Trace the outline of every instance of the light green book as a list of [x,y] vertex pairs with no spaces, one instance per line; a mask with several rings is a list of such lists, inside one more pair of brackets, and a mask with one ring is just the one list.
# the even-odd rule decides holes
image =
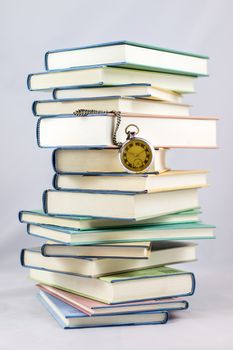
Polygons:
[[41,210],[33,210],[29,211],[25,210],[19,212],[19,218],[20,222],[30,224],[36,224],[49,225],[80,230],[87,230],[100,229],[113,227],[144,226],[158,224],[160,225],[165,224],[175,223],[196,222],[200,220],[198,216],[201,212],[200,209],[192,209],[194,210],[189,210],[161,216],[138,221],[136,220],[129,220],[99,219],[90,217],[68,216],[52,216],[45,213]]
[[123,281],[135,279],[147,278],[158,277],[172,274],[172,275],[184,273],[184,271],[177,269],[172,268],[165,266],[160,266],[162,267],[144,269],[140,270],[132,271],[116,274],[109,275],[100,277],[101,280],[104,281],[111,283],[121,281]]
[[113,229],[80,231],[62,228],[55,226],[39,225],[29,224],[27,230],[28,234],[50,240],[73,245],[79,244],[80,245],[84,244],[84,245],[101,243],[105,244],[110,243],[150,241],[171,240],[190,240],[214,238],[214,226],[194,222],[193,223],[158,225],[154,225],[142,227],[136,227],[117,229]]
[[119,274],[96,278],[88,278],[84,277],[33,269],[30,269],[30,278],[40,283],[52,286],[80,295],[109,304],[134,301],[191,295],[193,294],[195,286],[195,281],[194,276],[192,273],[163,266],[163,267],[152,268]]

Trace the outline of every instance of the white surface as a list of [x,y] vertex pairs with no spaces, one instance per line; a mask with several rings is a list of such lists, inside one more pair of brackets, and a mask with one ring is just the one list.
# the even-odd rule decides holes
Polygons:
[[[0,252],[1,262],[0,327],[0,348],[4,350],[70,349],[95,350],[162,349],[212,349],[233,349],[232,262],[233,225],[232,214],[233,203],[232,188],[232,127],[233,123],[232,108],[232,41],[233,25],[232,18],[233,2],[229,0],[149,0],[142,2],[138,0],[100,0],[96,1],[72,0],[67,1],[43,0],[38,1],[23,0],[19,1],[2,1],[0,14],[1,44],[1,135],[0,140],[1,180],[1,221]],[[35,291],[19,264],[19,256],[20,248],[39,244],[39,240],[26,236],[24,225],[18,225],[17,214],[20,209],[32,209],[41,207],[41,194],[44,189],[50,187],[53,173],[51,165],[51,150],[42,150],[37,147],[35,137],[35,127],[36,121],[31,112],[31,104],[34,99],[49,98],[49,94],[29,93],[26,88],[26,77],[28,73],[43,70],[43,56],[46,50],[84,45],[93,43],[125,39],[154,44],[175,49],[206,54],[211,57],[209,64],[210,78],[199,78],[196,85],[197,93],[185,99],[193,104],[192,115],[217,115],[221,117],[218,127],[219,150],[176,150],[168,154],[168,164],[174,168],[200,169],[208,168],[211,172],[209,177],[210,187],[201,191],[201,203],[204,211],[202,218],[207,223],[214,223],[217,227],[217,241],[201,242],[198,250],[199,262],[188,267],[195,270],[198,284],[196,293],[192,299],[190,311],[180,313],[166,325],[159,326],[126,327],[62,331],[35,298]],[[220,273],[223,280],[220,285],[219,279]]]

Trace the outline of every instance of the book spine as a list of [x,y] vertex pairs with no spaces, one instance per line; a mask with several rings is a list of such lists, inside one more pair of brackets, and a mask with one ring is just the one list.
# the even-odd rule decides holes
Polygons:
[[193,273],[190,273],[190,275],[192,279],[192,289],[189,295],[193,295],[195,291],[196,287],[196,282],[195,277]]
[[43,192],[42,199],[42,204],[43,210],[47,215],[48,213],[47,200],[48,194],[48,190],[46,190]]
[[52,94],[53,99],[55,99],[56,101],[57,97],[56,98],[57,90],[59,89],[53,89]]
[[36,111],[37,107],[37,105],[39,101],[34,101],[32,105],[32,112],[34,116],[38,116]]
[[38,147],[42,148],[40,141],[40,125],[43,118],[39,118],[37,122],[36,129],[36,139]]
[[21,266],[25,267],[25,250],[27,249],[22,249],[20,255],[20,260]]
[[24,223],[23,219],[22,221],[23,211],[19,211],[18,216],[18,218],[19,222]]
[[182,310],[187,310],[189,307],[189,303],[187,301],[183,300],[182,303],[183,301],[184,307],[180,309]]
[[29,91],[32,91],[31,86],[31,79],[33,75],[34,74],[29,74],[27,77],[27,81],[26,84],[27,82],[27,87]]
[[57,148],[53,150],[52,155],[52,159],[51,157],[52,161],[52,166],[53,170],[57,173],[59,173],[56,165],[56,159],[57,155],[56,154],[59,149],[60,148]]
[[45,257],[48,257],[47,253],[46,255],[46,250],[47,244],[43,244],[41,247],[41,255]]
[[54,189],[59,190],[60,188],[58,186],[58,176],[60,175],[56,174],[53,176],[52,183]]
[[45,70],[48,71],[49,71],[48,63],[48,59],[50,52],[51,51],[47,51],[45,54],[44,59]]

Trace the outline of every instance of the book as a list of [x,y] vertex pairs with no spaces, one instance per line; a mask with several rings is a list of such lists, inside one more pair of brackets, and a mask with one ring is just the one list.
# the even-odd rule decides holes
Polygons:
[[160,242],[160,244],[153,245],[149,259],[120,259],[98,258],[83,258],[73,257],[73,258],[45,256],[41,254],[40,248],[23,249],[21,253],[21,264],[25,267],[74,275],[79,275],[87,277],[96,277],[126,271],[148,268],[196,260],[196,252],[195,245],[191,244],[185,244],[173,242]]
[[[140,131],[138,136],[144,138],[156,148],[216,148],[216,118],[196,117],[180,117],[164,116],[122,115],[120,126],[117,132],[117,142],[125,142],[126,138],[125,129],[129,124],[136,124]],[[113,115],[100,115],[80,117],[71,115],[66,116],[52,117],[45,117],[39,118],[37,125],[37,140],[39,147],[77,147],[81,148],[86,147],[91,148],[102,147],[113,147],[112,131],[114,127],[116,119]]]
[[45,56],[45,65],[48,70],[72,68],[75,67],[101,64],[121,66],[128,68],[133,68],[147,70],[177,73],[194,75],[195,76],[207,74],[207,63],[208,57],[203,55],[199,55],[180,51],[161,48],[157,46],[144,44],[130,41],[117,41],[113,42],[103,43],[75,48],[48,51]]
[[53,90],[53,95],[54,99],[70,99],[85,98],[108,97],[118,96],[142,98],[158,100],[175,103],[182,103],[183,99],[181,94],[171,91],[155,87],[148,84],[144,84],[127,84],[108,86],[82,86],[72,87],[64,89],[60,88]]
[[30,278],[34,281],[68,291],[82,296],[109,304],[113,304],[123,302],[138,301],[142,300],[157,299],[172,297],[178,297],[191,295],[194,293],[195,285],[195,279],[192,273],[164,266],[162,267],[152,268],[134,271],[95,278],[90,278],[46,271],[34,269],[30,269]]
[[77,99],[43,100],[34,101],[32,108],[35,116],[47,116],[72,115],[74,111],[82,109],[109,111],[119,111],[122,113],[153,115],[178,116],[189,116],[189,106],[184,104],[177,104],[169,102],[151,100],[116,96],[114,97],[105,98],[101,97],[95,98]]
[[141,242],[119,243],[104,244],[82,245],[73,245],[58,243],[54,241],[47,241],[41,248],[41,254],[44,256],[74,258],[74,257],[97,258],[127,259],[148,259],[151,253],[152,246],[151,242]]
[[205,224],[198,222],[193,223],[175,224],[143,226],[129,228],[129,227],[118,229],[113,229],[82,231],[62,228],[57,226],[35,225],[32,224],[28,225],[27,230],[28,234],[56,242],[73,245],[85,245],[119,243],[126,243],[151,241],[176,240],[193,240],[214,238],[214,226]]
[[181,93],[191,93],[195,91],[194,87],[195,77],[182,75],[161,73],[157,72],[151,72],[139,70],[102,66],[100,64],[99,66],[77,69],[64,70],[49,72],[42,72],[29,75],[27,81],[28,88],[32,91],[39,90],[50,90],[56,88],[76,87],[78,85],[110,85],[121,84],[144,83],[150,84],[157,87]]
[[90,316],[95,315],[117,314],[122,313],[131,313],[149,311],[162,311],[185,310],[188,308],[188,302],[179,298],[173,298],[157,300],[151,300],[129,303],[110,305],[81,296],[59,289],[46,285],[42,284],[38,284],[37,287],[41,290],[72,306],[77,309]]
[[[119,150],[116,148],[104,148],[92,149],[84,148],[86,149],[76,148],[58,148],[53,151],[52,161],[54,169],[57,173],[61,174],[65,173],[72,174],[86,174],[86,173],[95,175],[96,174],[103,173],[108,174],[117,173],[126,174],[119,161]],[[166,163],[166,159],[167,149],[155,149],[155,154],[154,161],[151,166],[147,171],[147,173],[160,173],[168,170]]]
[[43,208],[44,212],[53,215],[67,215],[90,216],[103,218],[128,219],[146,219],[146,218],[159,216],[184,210],[194,209],[199,207],[197,192],[198,188],[191,188],[169,191],[163,191],[147,193],[134,193],[113,192],[109,191],[108,193],[99,191],[92,192],[84,191],[46,190],[43,195]]
[[174,171],[168,171],[158,175],[146,174],[119,174],[109,175],[101,174],[95,175],[85,174],[79,175],[69,174],[71,175],[63,174],[55,174],[53,181],[53,187],[58,190],[62,189],[67,190],[96,190],[109,192],[109,189],[114,189],[114,191],[133,192],[139,192],[147,193],[155,191],[160,191],[183,188],[198,187],[203,187],[207,186],[207,179],[206,177],[207,171],[203,170],[176,170]]
[[120,314],[113,314],[93,316],[91,317],[73,307],[57,298],[47,293],[40,291],[38,297],[47,310],[54,318],[62,328],[66,329],[79,328],[101,327],[112,326],[134,325],[157,324],[162,324],[167,322],[168,316],[167,311],[159,312],[155,311],[135,313],[131,314],[124,313]]
[[201,213],[199,209],[191,209],[193,210],[184,211],[161,216],[160,217],[150,218],[138,221],[136,220],[124,220],[96,219],[89,217],[69,216],[69,217],[61,215],[59,216],[49,215],[45,213],[41,210],[30,210],[32,211],[23,210],[19,212],[19,221],[22,223],[33,224],[37,224],[57,226],[66,228],[70,228],[83,231],[84,230],[89,230],[114,227],[140,226],[143,225],[143,226],[157,224],[161,225],[164,224],[174,223],[195,222],[199,221],[199,214]]

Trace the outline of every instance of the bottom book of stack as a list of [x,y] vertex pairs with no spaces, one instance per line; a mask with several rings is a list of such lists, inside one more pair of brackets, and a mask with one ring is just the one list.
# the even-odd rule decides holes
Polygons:
[[145,311],[130,313],[122,311],[121,313],[104,314],[91,316],[91,317],[70,305],[51,295],[42,291],[40,291],[38,296],[43,305],[45,306],[48,311],[57,321],[63,328],[75,328],[112,326],[131,325],[154,324],[162,324],[167,322],[168,317],[168,313],[165,311]]

